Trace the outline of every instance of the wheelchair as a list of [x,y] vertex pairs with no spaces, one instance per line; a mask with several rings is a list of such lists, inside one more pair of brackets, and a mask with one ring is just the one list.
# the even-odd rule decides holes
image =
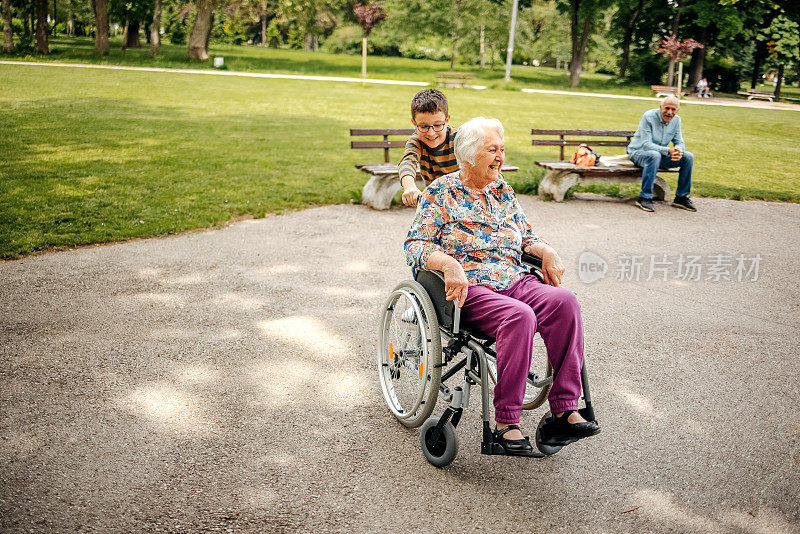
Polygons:
[[[495,384],[497,374],[495,340],[463,329],[460,324],[460,308],[452,301],[446,301],[443,275],[437,271],[414,270],[414,279],[401,282],[393,291],[384,304],[380,324],[378,355],[379,379],[385,400],[393,415],[407,428],[420,428],[420,444],[425,458],[434,466],[445,467],[453,461],[458,451],[458,441],[455,429],[469,403],[472,386],[480,385],[483,423],[481,453],[489,455],[506,454],[501,444],[494,441],[490,425],[490,407],[489,388]],[[536,409],[544,403],[553,381],[552,370],[548,358],[534,357],[527,379],[523,403],[523,410]],[[551,456],[576,439],[552,439],[543,428],[553,416],[547,411],[537,425],[535,440],[537,450],[527,456],[539,458]],[[584,363],[581,373],[584,407],[577,411],[588,421],[595,421]],[[535,256],[523,254],[523,261],[531,274],[541,279],[542,260]],[[438,399],[449,403],[441,416],[431,417]],[[447,381],[461,372],[464,380],[460,385],[448,386]]]

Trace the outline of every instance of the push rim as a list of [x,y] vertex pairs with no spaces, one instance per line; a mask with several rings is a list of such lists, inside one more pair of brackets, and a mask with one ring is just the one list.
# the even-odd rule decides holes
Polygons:
[[433,306],[423,288],[415,282],[408,281],[400,284],[393,292],[384,305],[381,323],[378,356],[378,367],[381,385],[387,405],[400,422],[409,427],[419,426],[432,412],[436,402],[441,376],[441,339]]

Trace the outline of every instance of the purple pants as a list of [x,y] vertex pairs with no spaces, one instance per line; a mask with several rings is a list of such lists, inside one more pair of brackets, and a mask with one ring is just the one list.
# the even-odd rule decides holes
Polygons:
[[548,398],[551,412],[555,413],[577,409],[582,390],[580,371],[583,363],[584,342],[580,306],[574,294],[566,289],[543,284],[534,276],[527,275],[503,291],[495,291],[484,286],[470,286],[462,312],[462,320],[466,326],[496,339],[497,367],[497,383],[494,390],[495,422],[513,424],[519,422],[526,383],[531,361],[534,335],[538,331],[544,340],[548,358],[553,369],[554,379]]

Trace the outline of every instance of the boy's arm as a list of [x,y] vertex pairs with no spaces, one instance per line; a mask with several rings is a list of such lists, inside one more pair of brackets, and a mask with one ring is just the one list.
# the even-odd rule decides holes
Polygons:
[[420,192],[416,185],[416,179],[417,171],[421,155],[421,147],[420,142],[414,134],[407,142],[405,148],[403,156],[398,166],[398,171],[400,183],[403,190],[403,203],[411,207],[416,207]]

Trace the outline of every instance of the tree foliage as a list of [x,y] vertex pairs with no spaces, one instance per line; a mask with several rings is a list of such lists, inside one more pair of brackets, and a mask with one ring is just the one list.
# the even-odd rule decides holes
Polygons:
[[[369,35],[369,53],[435,59],[466,65],[501,64],[507,47],[512,0],[346,0],[160,0],[160,18],[155,13],[155,0],[3,0],[4,49],[28,54],[50,34],[93,35],[98,52],[108,53],[108,38],[128,28],[132,40],[162,36],[168,42],[188,45],[198,19],[198,7],[211,6],[202,10],[207,28],[193,40],[195,49],[216,42],[263,45],[356,54],[360,52],[362,36]],[[800,79],[800,48],[795,42],[800,39],[800,2],[796,0],[520,0],[513,61],[555,66],[569,65],[572,84],[578,84],[585,68],[617,73],[619,77],[657,83],[676,61],[687,61],[690,84],[706,73],[713,88],[735,89],[740,79],[750,77],[755,85],[765,74],[786,73],[787,79]],[[682,43],[694,41],[703,45],[690,52],[691,59],[667,61],[655,50],[664,35]]]

